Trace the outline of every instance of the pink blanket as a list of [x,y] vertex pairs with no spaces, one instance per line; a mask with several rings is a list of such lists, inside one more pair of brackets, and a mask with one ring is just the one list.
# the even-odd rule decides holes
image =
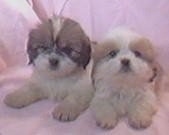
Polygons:
[[[159,111],[154,118],[152,126],[145,130],[136,131],[127,126],[125,122],[121,121],[115,129],[106,131],[107,130],[102,130],[96,126],[89,109],[76,120],[77,121],[65,123],[54,120],[51,116],[51,110],[57,105],[51,101],[45,100],[19,110],[10,108],[4,105],[2,101],[5,95],[21,85],[27,77],[28,78],[31,72],[31,68],[25,66],[27,62],[27,56],[25,51],[25,47],[29,30],[37,24],[41,19],[52,16],[53,12],[57,14],[60,10],[65,0],[24,0],[20,1],[16,0],[0,0],[0,135],[113,135],[169,135],[169,94],[164,96]],[[109,29],[122,25],[133,29],[151,39],[159,55],[158,57],[159,61],[167,73],[169,66],[168,57],[169,59],[169,0],[163,0],[117,0],[70,0],[64,10],[63,15],[70,17],[80,22],[82,26],[91,39],[98,41],[104,36]]]

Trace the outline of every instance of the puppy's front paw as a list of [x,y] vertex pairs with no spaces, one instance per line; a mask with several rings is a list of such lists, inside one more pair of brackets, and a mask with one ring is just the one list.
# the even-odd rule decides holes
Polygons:
[[54,118],[61,121],[72,121],[76,119],[79,115],[81,112],[79,109],[80,108],[76,105],[65,102],[62,103],[56,107],[52,113],[53,117]]
[[22,96],[23,95],[18,94],[20,93],[14,92],[9,94],[5,97],[4,102],[5,104],[11,107],[16,108],[21,108],[25,106],[26,104],[27,106],[27,102],[25,102],[25,101]]
[[148,117],[148,114],[146,115],[147,114],[143,115],[136,114],[132,116],[131,115],[128,119],[128,122],[131,127],[135,129],[143,129],[147,128],[151,125],[152,121],[152,116],[149,115]]
[[34,102],[39,98],[38,95],[39,94],[37,94],[32,91],[28,89],[21,89],[14,91],[14,92],[7,95],[4,100],[4,103],[9,106],[15,108],[21,108],[26,106]]
[[101,127],[102,128],[106,129],[110,129],[115,128],[116,124],[117,126],[118,120],[118,115],[117,117],[116,112],[110,112],[107,110],[100,110],[99,112],[95,112],[95,116],[97,125]]

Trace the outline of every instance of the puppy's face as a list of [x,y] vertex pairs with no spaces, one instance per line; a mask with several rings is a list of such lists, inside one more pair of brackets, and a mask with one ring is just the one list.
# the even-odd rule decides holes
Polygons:
[[29,35],[27,50],[29,57],[29,61],[34,65],[37,70],[44,72],[52,73],[53,75],[60,76],[65,76],[71,73],[79,68],[85,68],[89,62],[91,53],[90,42],[88,38],[85,34],[80,25],[76,22],[70,19],[66,18],[59,18],[53,17],[53,18],[46,21],[41,24],[35,29],[32,30]]
[[154,76],[154,72],[151,66],[151,64],[154,60],[154,56],[155,54],[150,42],[146,39],[130,31],[124,30],[117,30],[113,32],[99,45],[96,51],[95,60],[96,60],[95,69],[95,77],[100,78],[104,77],[105,76],[109,80],[116,79],[121,82],[123,83],[127,83],[135,81],[142,82],[148,81]]

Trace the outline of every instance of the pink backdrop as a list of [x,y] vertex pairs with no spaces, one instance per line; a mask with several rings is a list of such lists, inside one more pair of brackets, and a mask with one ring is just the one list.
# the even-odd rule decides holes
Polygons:
[[[160,56],[159,55],[160,60],[164,61],[162,65],[169,64],[165,57],[169,57],[169,0],[69,0],[69,1],[64,10],[63,15],[70,17],[80,22],[83,27],[92,40],[100,40],[106,33],[109,29],[118,26],[126,26],[133,29],[142,34],[148,37],[153,41],[155,46],[157,46]],[[58,13],[62,6],[65,0],[24,0],[20,1],[16,0],[1,0],[0,3],[0,67],[0,72],[5,66],[9,67],[10,66],[21,65],[25,64],[26,61],[25,46],[29,29],[33,27],[39,21],[38,17],[43,18],[50,17],[54,13]]]
[[[73,123],[61,123],[51,118],[51,112],[54,106],[54,103],[49,101],[43,101],[32,105],[23,109],[19,110],[12,109],[4,105],[2,101],[5,95],[20,85],[23,80],[28,77],[31,72],[30,69],[25,68],[21,70],[15,67],[20,67],[26,65],[27,61],[27,56],[25,51],[25,47],[29,30],[35,26],[41,19],[52,16],[53,13],[58,13],[64,2],[64,0],[0,0],[0,72],[3,71],[0,75],[0,135],[113,135],[169,135],[169,100],[168,95],[164,98],[159,111],[154,120],[152,127],[143,131],[136,131],[131,129],[124,123],[119,124],[116,129],[109,131],[100,130],[96,125],[90,114],[89,110]],[[109,30],[117,26],[125,26],[133,29],[151,39],[159,54],[159,60],[165,70],[168,71],[169,65],[168,57],[169,59],[169,0],[70,0],[66,6],[63,15],[70,17],[78,21],[92,40],[100,41]],[[8,68],[13,69],[5,72]]]

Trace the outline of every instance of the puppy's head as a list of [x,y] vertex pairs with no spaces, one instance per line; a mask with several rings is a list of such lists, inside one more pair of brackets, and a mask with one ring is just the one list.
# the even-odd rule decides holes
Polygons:
[[50,72],[53,74],[64,76],[71,73],[79,68],[85,68],[89,62],[91,53],[90,43],[89,38],[88,38],[79,24],[73,20],[66,18],[59,18],[54,16],[54,17],[40,24],[34,29],[29,33],[29,37],[27,46],[27,50],[29,57],[29,63],[34,65],[37,70],[45,72]]
[[152,66],[154,62],[155,57],[155,53],[149,40],[129,30],[123,29],[116,29],[110,33],[100,45],[96,46],[95,55],[94,54],[95,60],[95,72],[94,72],[97,77],[104,77],[104,76],[109,78],[109,80],[116,79],[123,83],[126,82],[131,82],[136,81],[140,82],[151,81],[155,76],[156,69]]

